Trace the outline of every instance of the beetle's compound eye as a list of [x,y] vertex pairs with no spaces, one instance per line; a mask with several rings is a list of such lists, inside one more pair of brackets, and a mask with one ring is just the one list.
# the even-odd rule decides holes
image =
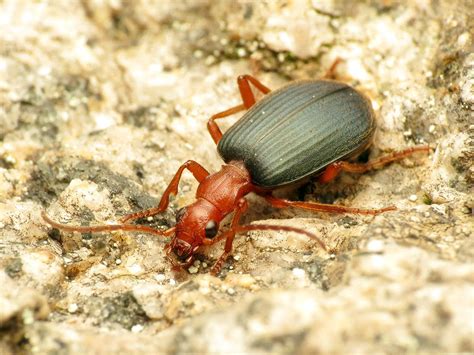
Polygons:
[[214,220],[210,220],[206,225],[205,229],[205,233],[206,237],[207,238],[211,239],[215,237],[218,231],[218,225]]
[[180,221],[184,215],[186,211],[186,207],[182,207],[184,208],[180,208],[176,213],[176,222]]

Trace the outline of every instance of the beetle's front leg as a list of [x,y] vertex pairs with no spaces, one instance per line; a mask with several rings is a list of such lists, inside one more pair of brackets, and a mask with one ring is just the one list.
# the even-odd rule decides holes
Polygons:
[[169,204],[169,199],[170,195],[175,195],[177,194],[179,182],[181,178],[183,172],[186,168],[191,172],[198,182],[201,183],[210,173],[202,166],[198,163],[192,160],[188,160],[183,164],[179,168],[168,186],[164,192],[162,196],[158,206],[153,208],[141,211],[123,216],[120,220],[122,223],[140,218],[150,217],[163,212],[166,210]]
[[231,108],[225,111],[218,113],[214,115],[209,119],[207,124],[208,130],[216,145],[217,145],[222,137],[222,132],[219,127],[215,121],[217,119],[224,118],[230,116],[243,110],[249,109],[251,107],[256,103],[255,97],[250,87],[250,83],[254,86],[260,91],[264,94],[268,94],[271,90],[254,77],[250,75],[240,75],[237,80],[242,100],[243,103],[237,106]]
[[[245,198],[241,198],[237,203],[237,207],[234,211],[234,215],[232,219],[231,224],[230,230],[224,233],[223,235],[226,239],[223,253],[216,262],[210,271],[213,276],[217,275],[220,271],[224,263],[232,252],[232,248],[233,242],[235,235],[235,229],[239,224],[240,219],[241,215],[245,212],[248,207],[248,204]],[[213,244],[218,241],[223,238],[216,238],[216,240],[213,240]]]

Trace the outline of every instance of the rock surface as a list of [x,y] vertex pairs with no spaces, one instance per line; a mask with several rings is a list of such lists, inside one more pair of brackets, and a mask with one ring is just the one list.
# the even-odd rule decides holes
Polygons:
[[[262,2],[197,0],[181,1],[66,0],[53,2],[4,0],[0,5],[0,285],[0,353],[247,353],[327,353],[474,352],[474,225],[473,221],[474,145],[474,3],[470,0],[353,1],[317,1],[303,0]],[[151,235],[122,232],[85,234],[57,231],[44,223],[39,213],[44,210],[58,222],[76,225],[113,223],[126,213],[155,206],[178,166],[192,158],[214,172],[222,164],[205,127],[209,116],[240,103],[235,77],[243,73],[253,74],[273,89],[292,80],[321,77],[337,58],[343,59],[334,74],[370,96],[377,114],[378,128],[369,158],[419,143],[435,147],[431,154],[418,154],[382,169],[360,176],[345,174],[324,187],[312,182],[284,194],[293,198],[373,208],[396,204],[397,211],[374,216],[314,214],[297,210],[275,210],[258,197],[249,196],[250,208],[243,223],[267,223],[299,227],[318,234],[335,253],[330,256],[304,236],[283,232],[251,232],[235,240],[233,255],[216,278],[208,271],[222,251],[222,244],[207,248],[187,271],[173,272],[163,249],[165,241]],[[176,197],[167,212],[145,223],[155,227],[172,227],[176,210],[192,202],[197,185],[190,174],[185,174]],[[238,117],[222,124],[226,128]]]

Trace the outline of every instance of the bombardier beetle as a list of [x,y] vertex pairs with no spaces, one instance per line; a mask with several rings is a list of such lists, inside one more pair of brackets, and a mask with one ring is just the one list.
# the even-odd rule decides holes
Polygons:
[[[144,232],[172,238],[165,247],[167,256],[175,267],[186,268],[193,263],[195,254],[200,247],[225,240],[224,252],[218,259],[211,270],[211,274],[218,274],[231,252],[234,238],[237,233],[253,230],[282,230],[304,234],[315,240],[326,251],[326,245],[314,234],[299,228],[262,224],[241,226],[239,222],[248,205],[245,196],[252,192],[260,195],[275,208],[294,207],[318,212],[347,213],[373,215],[397,209],[393,206],[377,209],[364,209],[314,202],[291,201],[273,196],[273,190],[299,181],[312,175],[317,175],[320,183],[327,183],[336,177],[340,172],[363,173],[401,159],[419,151],[430,151],[429,145],[416,146],[364,163],[353,163],[353,159],[366,150],[371,143],[375,128],[375,115],[369,99],[347,84],[330,80],[309,80],[293,82],[273,92],[253,76],[241,75],[237,80],[242,100],[241,104],[214,115],[208,120],[207,127],[220,155],[225,162],[220,171],[211,174],[196,161],[189,160],[180,166],[162,196],[158,206],[150,209],[126,215],[120,219],[120,224],[84,227],[64,225],[53,221],[43,212],[43,219],[53,227],[66,231],[86,233],[119,230]],[[169,205],[170,195],[176,195],[183,170],[189,170],[199,183],[195,202],[177,211],[175,226],[164,231],[141,225],[130,224],[132,220],[156,215],[165,211]],[[223,134],[216,121],[244,110],[248,110],[241,119]],[[219,227],[222,220],[233,212],[229,227],[219,234]],[[266,96],[257,102],[250,85]]]

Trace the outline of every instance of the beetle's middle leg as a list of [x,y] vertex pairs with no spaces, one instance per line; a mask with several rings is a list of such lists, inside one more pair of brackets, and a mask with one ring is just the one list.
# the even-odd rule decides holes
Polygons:
[[145,210],[123,216],[120,220],[121,223],[124,223],[128,221],[152,216],[160,213],[165,211],[169,204],[169,199],[170,195],[176,195],[178,188],[179,183],[182,174],[185,169],[188,169],[193,175],[200,184],[210,173],[202,166],[198,163],[192,160],[188,160],[183,164],[179,168],[168,186],[164,192],[162,196],[158,206]]
[[243,103],[239,105],[214,115],[208,120],[207,126],[208,130],[216,145],[217,145],[222,137],[222,132],[217,124],[215,120],[227,117],[244,110],[248,109],[253,106],[257,102],[250,86],[250,83],[261,92],[265,94],[269,93],[271,90],[254,77],[250,75],[240,75],[237,80],[242,100]]
[[325,183],[329,182],[338,176],[338,174],[342,171],[354,173],[364,173],[368,171],[380,168],[392,162],[400,160],[417,152],[429,152],[431,148],[429,145],[422,145],[413,147],[381,157],[366,163],[352,163],[344,161],[341,161],[330,164],[319,178],[318,183]]

